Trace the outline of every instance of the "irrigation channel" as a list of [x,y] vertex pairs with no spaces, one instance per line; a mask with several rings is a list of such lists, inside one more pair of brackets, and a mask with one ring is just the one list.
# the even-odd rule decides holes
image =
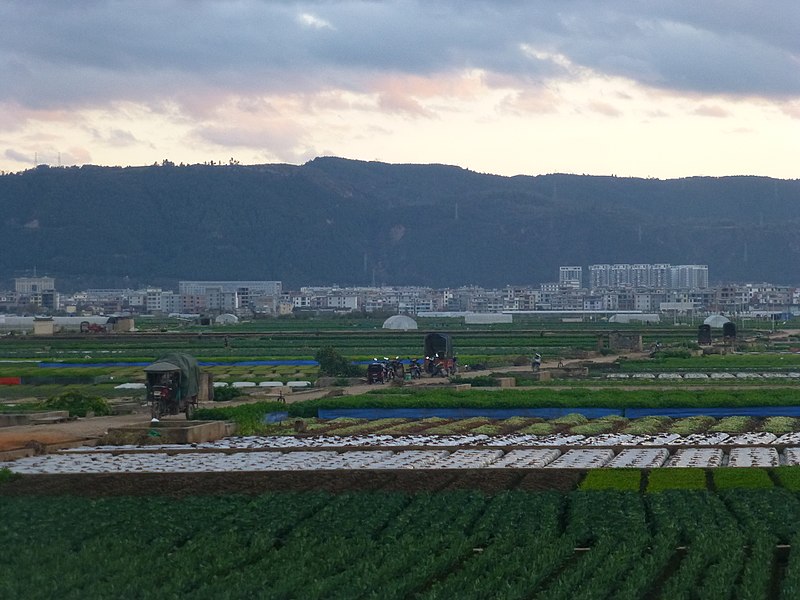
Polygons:
[[232,437],[214,442],[186,445],[177,444],[80,447],[47,455],[27,457],[0,463],[0,467],[22,474],[157,473],[307,471],[403,469],[428,470],[449,469],[560,469],[694,467],[698,468],[731,467],[772,467],[800,464],[800,432],[779,436],[768,433],[752,433],[733,435],[718,433],[681,436],[674,434],[651,435],[607,434],[587,437],[576,435],[506,435],[400,436],[376,435],[329,437],[262,436]]

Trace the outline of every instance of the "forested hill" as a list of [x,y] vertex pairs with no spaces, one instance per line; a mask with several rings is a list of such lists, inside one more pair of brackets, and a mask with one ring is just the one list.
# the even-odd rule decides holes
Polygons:
[[698,178],[663,180],[563,175],[499,177],[441,165],[395,165],[321,157],[302,166],[266,165],[40,168],[0,177],[0,279],[4,283],[33,269],[57,277],[60,288],[173,284],[179,279],[279,279],[289,286],[308,284],[415,284],[437,286],[474,284],[490,286],[555,280],[558,265],[625,262],[708,263],[712,280],[800,283],[800,182],[754,177]]

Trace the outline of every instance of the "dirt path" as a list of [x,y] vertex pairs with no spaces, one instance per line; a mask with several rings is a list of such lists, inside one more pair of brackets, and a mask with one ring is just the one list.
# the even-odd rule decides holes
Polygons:
[[81,418],[68,422],[44,425],[24,425],[0,428],[0,451],[26,447],[32,442],[44,445],[72,443],[78,441],[95,439],[105,434],[110,428],[149,422],[149,414],[132,414],[102,417]]

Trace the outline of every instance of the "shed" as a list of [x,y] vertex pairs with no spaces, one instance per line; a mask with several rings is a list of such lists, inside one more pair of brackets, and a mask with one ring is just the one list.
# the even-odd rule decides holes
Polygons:
[[108,322],[114,332],[131,332],[135,330],[134,318],[130,315],[113,315],[109,317]]
[[53,335],[55,332],[55,323],[52,317],[35,317],[33,321],[34,335]]

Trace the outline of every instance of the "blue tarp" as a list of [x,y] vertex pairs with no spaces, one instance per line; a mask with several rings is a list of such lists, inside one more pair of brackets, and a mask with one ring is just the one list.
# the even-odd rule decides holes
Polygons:
[[613,415],[623,416],[630,419],[648,416],[662,416],[677,418],[702,415],[716,417],[741,416],[761,417],[778,416],[800,417],[800,406],[787,406],[771,407],[714,408],[664,408],[660,409],[642,408],[615,409],[607,408],[511,408],[503,409],[481,408],[361,408],[318,409],[318,417],[322,419],[345,418],[353,418],[373,420],[387,418],[399,418],[418,419],[435,417],[449,419],[484,417],[492,419],[504,419],[518,416],[551,419],[570,414],[580,414],[590,419]]
[[271,412],[266,414],[263,419],[262,423],[276,423],[281,422],[289,418],[289,413],[286,411],[282,412]]
[[343,408],[341,409],[318,409],[318,417],[323,419],[344,418],[374,419],[393,418],[401,418],[418,419],[435,417],[449,419],[484,417],[492,419],[504,419],[516,416],[546,418],[555,418],[572,413],[580,413],[589,418],[597,418],[610,415],[621,415],[622,411],[618,409],[598,408],[567,409],[561,408],[515,408],[503,409],[481,408],[437,408],[351,409]]

